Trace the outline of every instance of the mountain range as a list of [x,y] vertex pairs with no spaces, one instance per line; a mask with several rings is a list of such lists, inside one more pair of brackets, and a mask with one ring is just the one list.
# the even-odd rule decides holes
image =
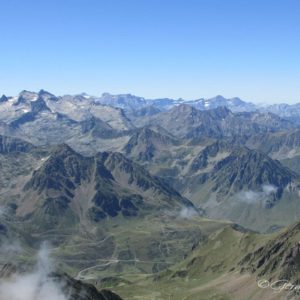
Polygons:
[[77,95],[72,95],[56,96],[44,90],[42,90],[38,93],[26,91],[22,91],[19,95],[15,97],[3,95],[0,98],[0,103],[4,104],[15,101],[17,103],[26,103],[26,100],[36,100],[40,97],[45,99],[59,102],[61,99],[68,100],[75,99],[79,101],[83,100],[109,106],[123,109],[127,111],[132,111],[147,110],[152,108],[158,111],[164,111],[181,104],[186,104],[194,107],[200,110],[208,110],[220,107],[226,107],[233,112],[249,112],[253,111],[268,112],[276,114],[282,117],[296,121],[299,117],[300,103],[292,104],[281,103],[279,104],[256,104],[245,101],[237,97],[230,98],[226,98],[220,95],[210,98],[201,98],[194,100],[174,99],[168,98],[148,99],[130,94],[125,94],[113,95],[109,93],[104,93],[100,96],[92,96],[85,93]]
[[221,96],[209,99],[188,100],[159,99],[151,100],[131,95],[113,95],[106,93],[97,98],[86,94],[58,96],[42,90],[38,92],[23,91],[15,97],[1,96],[0,101],[0,234],[0,263],[5,271],[12,263],[21,274],[33,269],[42,242],[48,241],[50,250],[58,268],[50,277],[55,281],[60,279],[76,289],[87,289],[93,294],[90,299],[111,299],[95,294],[98,290],[112,290],[125,299],[265,299],[297,299],[297,292],[281,293],[272,298],[272,290],[259,288],[256,284],[262,279],[272,281],[284,278],[294,285],[298,284],[300,273],[297,240],[299,236],[300,204],[300,110],[298,116],[298,104],[259,106],[236,98],[226,99]]

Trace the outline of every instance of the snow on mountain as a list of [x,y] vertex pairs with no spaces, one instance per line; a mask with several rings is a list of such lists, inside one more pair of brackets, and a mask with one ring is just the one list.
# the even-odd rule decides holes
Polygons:
[[[17,116],[21,111],[26,112],[31,111],[30,106],[37,101],[44,101],[47,107],[53,112],[67,112],[78,120],[85,116],[92,106],[96,105],[108,106],[121,109],[131,114],[133,112],[143,109],[153,108],[159,111],[165,111],[181,104],[186,104],[201,110],[208,110],[220,107],[225,107],[229,109],[233,112],[247,112],[258,111],[266,113],[270,112],[300,124],[300,103],[294,104],[284,104],[286,103],[267,105],[255,104],[244,101],[238,97],[226,98],[220,95],[210,98],[201,98],[193,100],[175,99],[168,98],[148,99],[130,94],[121,94],[115,95],[108,93],[104,93],[100,96],[93,96],[85,93],[73,95],[56,96],[44,90],[39,91],[38,93],[24,90],[14,97],[10,97],[3,95],[0,99],[0,109],[1,115],[5,117],[6,112],[12,115],[12,110]],[[46,107],[40,104],[39,107]]]

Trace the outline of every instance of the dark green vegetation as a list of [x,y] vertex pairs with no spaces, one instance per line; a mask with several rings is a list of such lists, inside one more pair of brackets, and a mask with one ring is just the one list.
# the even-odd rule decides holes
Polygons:
[[[272,289],[260,289],[255,281],[260,278],[269,280],[284,279],[298,285],[299,262],[300,178],[298,163],[300,159],[298,122],[293,118],[283,118],[272,113],[254,110],[252,106],[237,99],[215,98],[212,103],[228,103],[225,107],[218,105],[213,109],[204,111],[200,100],[196,103],[175,103],[168,99],[161,99],[154,103],[129,95],[114,96],[107,94],[98,99],[84,95],[57,97],[45,91],[34,93],[24,91],[17,98],[2,97],[0,101],[0,259],[1,265],[11,261],[25,269],[32,267],[41,242],[48,241],[58,268],[77,279],[94,284],[98,288],[109,288],[126,299],[286,299],[286,292],[272,296]],[[55,279],[65,276],[65,281],[76,287],[79,283],[66,275],[53,275]]]

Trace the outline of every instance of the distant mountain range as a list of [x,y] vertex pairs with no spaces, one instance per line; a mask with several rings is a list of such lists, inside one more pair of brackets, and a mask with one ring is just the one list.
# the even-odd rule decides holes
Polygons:
[[[0,133],[21,138],[35,144],[54,144],[68,142],[69,145],[82,152],[86,152],[88,148],[83,145],[90,144],[89,152],[96,152],[95,149],[100,147],[105,150],[120,151],[118,145],[121,140],[126,141],[136,129],[148,124],[159,125],[171,133],[183,137],[196,138],[200,136],[218,137],[252,135],[256,133],[263,133],[298,127],[298,120],[295,116],[291,117],[285,115],[284,118],[271,112],[255,110],[253,105],[236,98],[228,100],[220,96],[207,100],[201,100],[189,101],[166,99],[146,100],[142,98],[130,95],[120,95],[114,96],[106,94],[99,98],[84,94],[72,96],[67,95],[59,97],[42,90],[37,93],[24,91],[15,97],[2,96],[0,106]],[[179,118],[180,122],[173,123],[174,118]],[[113,139],[114,143],[106,141]]]
[[112,95],[108,93],[104,93],[101,97],[92,97],[96,102],[107,105],[121,108],[125,110],[139,110],[139,109],[151,106],[155,107],[161,110],[165,110],[169,109],[174,106],[182,104],[186,104],[194,107],[200,110],[204,110],[213,109],[221,106],[226,107],[235,112],[248,111],[253,111],[258,109],[254,104],[243,101],[238,97],[227,99],[220,95],[209,99],[200,98],[195,100],[173,99],[167,98],[151,99],[147,99],[130,94]]
[[38,93],[26,91],[22,91],[19,95],[14,97],[3,95],[0,98],[0,103],[14,102],[16,104],[26,103],[26,101],[45,100],[59,101],[60,99],[69,100],[73,99],[79,101],[84,101],[93,102],[97,104],[101,104],[123,109],[127,111],[132,111],[137,112],[142,111],[152,111],[152,113],[166,110],[181,104],[186,104],[194,107],[200,110],[208,110],[220,107],[225,107],[229,109],[233,112],[251,112],[255,111],[264,112],[268,112],[276,114],[281,117],[295,121],[300,115],[300,103],[292,104],[288,104],[284,103],[267,105],[268,104],[256,104],[244,101],[238,97],[230,98],[226,98],[220,95],[210,98],[201,98],[193,100],[175,99],[168,98],[148,99],[130,94],[123,94],[113,95],[109,93],[103,93],[100,97],[96,96],[92,96],[85,93],[74,95],[56,96],[46,91],[42,90]]

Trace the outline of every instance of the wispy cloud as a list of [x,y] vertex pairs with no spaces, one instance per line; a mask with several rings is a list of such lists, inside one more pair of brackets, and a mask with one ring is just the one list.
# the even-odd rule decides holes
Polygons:
[[180,211],[179,216],[179,218],[188,219],[192,218],[198,215],[199,215],[197,211],[195,209],[191,208],[184,208]]
[[264,185],[261,187],[261,191],[254,191],[252,190],[242,191],[236,194],[236,198],[240,201],[250,204],[254,204],[260,202],[265,201],[267,197],[271,195],[272,194],[276,193],[278,188],[276,186],[272,185]]
[[37,263],[34,269],[31,273],[23,274],[17,274],[7,279],[2,279],[0,282],[0,299],[21,300],[69,300],[62,291],[59,285],[55,282],[48,276],[52,270],[53,263],[50,258],[49,253],[48,247],[44,244],[39,252],[38,257]]

